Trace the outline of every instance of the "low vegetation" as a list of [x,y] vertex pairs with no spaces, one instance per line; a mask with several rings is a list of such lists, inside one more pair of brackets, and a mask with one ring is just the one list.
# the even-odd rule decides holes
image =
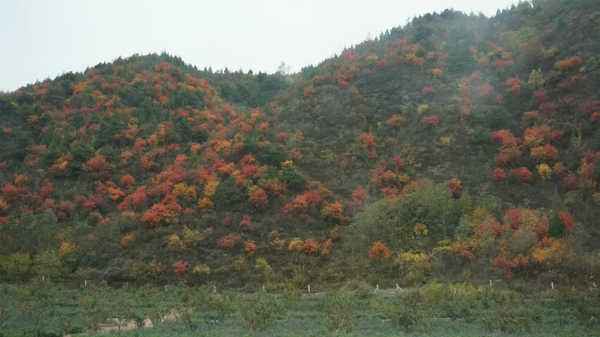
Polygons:
[[0,288],[3,300],[0,304],[0,337],[43,336],[49,337],[73,334],[80,336],[187,336],[194,335],[225,336],[240,335],[273,336],[312,336],[317,335],[376,336],[476,336],[492,334],[496,336],[594,336],[600,328],[600,290],[544,289],[512,289],[501,283],[492,287],[466,284],[451,284],[431,283],[418,288],[404,289],[386,289],[341,290],[297,296],[263,291],[248,293],[217,291],[208,287],[192,288],[181,286],[135,289],[126,288],[118,289],[104,287],[70,288],[49,284],[32,284],[20,287],[4,285]]

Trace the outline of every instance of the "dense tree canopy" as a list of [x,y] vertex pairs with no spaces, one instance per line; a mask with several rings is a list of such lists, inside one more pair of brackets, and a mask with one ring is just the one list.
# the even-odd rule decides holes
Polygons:
[[598,1],[545,0],[522,3],[491,18],[452,11],[425,15],[293,75],[199,70],[168,54],[135,56],[33,84],[0,96],[0,277],[15,281],[39,276],[147,282],[220,280],[230,286],[259,280],[260,270],[269,270],[269,277],[306,282],[317,277],[327,281],[345,276],[348,264],[371,266],[360,271],[367,277],[374,271],[403,270],[425,278],[441,260],[444,271],[453,267],[481,274],[495,273],[508,278],[558,272],[567,277],[582,271],[595,274],[600,210],[600,47],[592,33],[600,28]]

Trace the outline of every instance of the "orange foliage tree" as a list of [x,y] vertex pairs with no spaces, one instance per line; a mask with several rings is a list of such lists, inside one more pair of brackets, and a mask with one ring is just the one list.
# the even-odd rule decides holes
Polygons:
[[155,204],[148,210],[143,214],[142,219],[147,225],[154,227],[162,222],[173,223],[177,217],[183,209],[177,202],[176,198],[172,195],[168,195],[160,202]]
[[454,198],[458,199],[461,195],[463,190],[463,186],[462,181],[457,178],[452,178],[448,183],[448,187],[453,197]]
[[391,252],[390,250],[383,242],[379,241],[375,241],[372,245],[368,253],[368,257],[373,260],[380,260],[389,258],[391,256]]
[[268,199],[267,192],[266,194],[265,190],[260,187],[256,186],[251,186],[253,187],[250,187],[248,192],[250,201],[255,207],[263,207],[267,205]]
[[344,216],[343,215],[343,205],[340,201],[336,201],[331,203],[326,203],[321,210],[321,213],[323,217],[333,219],[339,221],[343,220]]

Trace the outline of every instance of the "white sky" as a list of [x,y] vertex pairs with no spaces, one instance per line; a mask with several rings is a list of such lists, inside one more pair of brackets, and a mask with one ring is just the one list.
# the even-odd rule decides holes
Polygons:
[[497,9],[507,8],[518,0],[243,0],[26,0],[0,0],[0,90],[13,90],[28,83],[59,75],[67,71],[81,71],[98,63],[111,61],[117,57],[165,51],[181,57],[188,63],[201,67],[210,66],[214,69],[224,68],[274,72],[282,61],[289,65],[294,72],[307,65],[316,63],[341,51],[344,47],[356,44],[370,36],[374,37],[387,29],[406,24],[411,17],[448,8],[477,13],[481,12],[489,16],[494,15]]

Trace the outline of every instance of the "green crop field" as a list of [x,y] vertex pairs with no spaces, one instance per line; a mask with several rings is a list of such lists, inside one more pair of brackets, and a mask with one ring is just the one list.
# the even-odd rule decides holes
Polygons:
[[339,290],[309,294],[294,290],[280,292],[260,291],[255,293],[221,292],[208,287],[171,286],[158,288],[119,289],[99,287],[72,289],[55,286],[30,285],[25,287],[3,286],[0,322],[0,337],[33,336],[142,336],[146,337],[193,336],[446,336],[597,336],[600,328],[600,290],[575,290],[561,289],[541,291],[497,287],[433,283],[419,288],[378,290],[355,281],[344,286]]

